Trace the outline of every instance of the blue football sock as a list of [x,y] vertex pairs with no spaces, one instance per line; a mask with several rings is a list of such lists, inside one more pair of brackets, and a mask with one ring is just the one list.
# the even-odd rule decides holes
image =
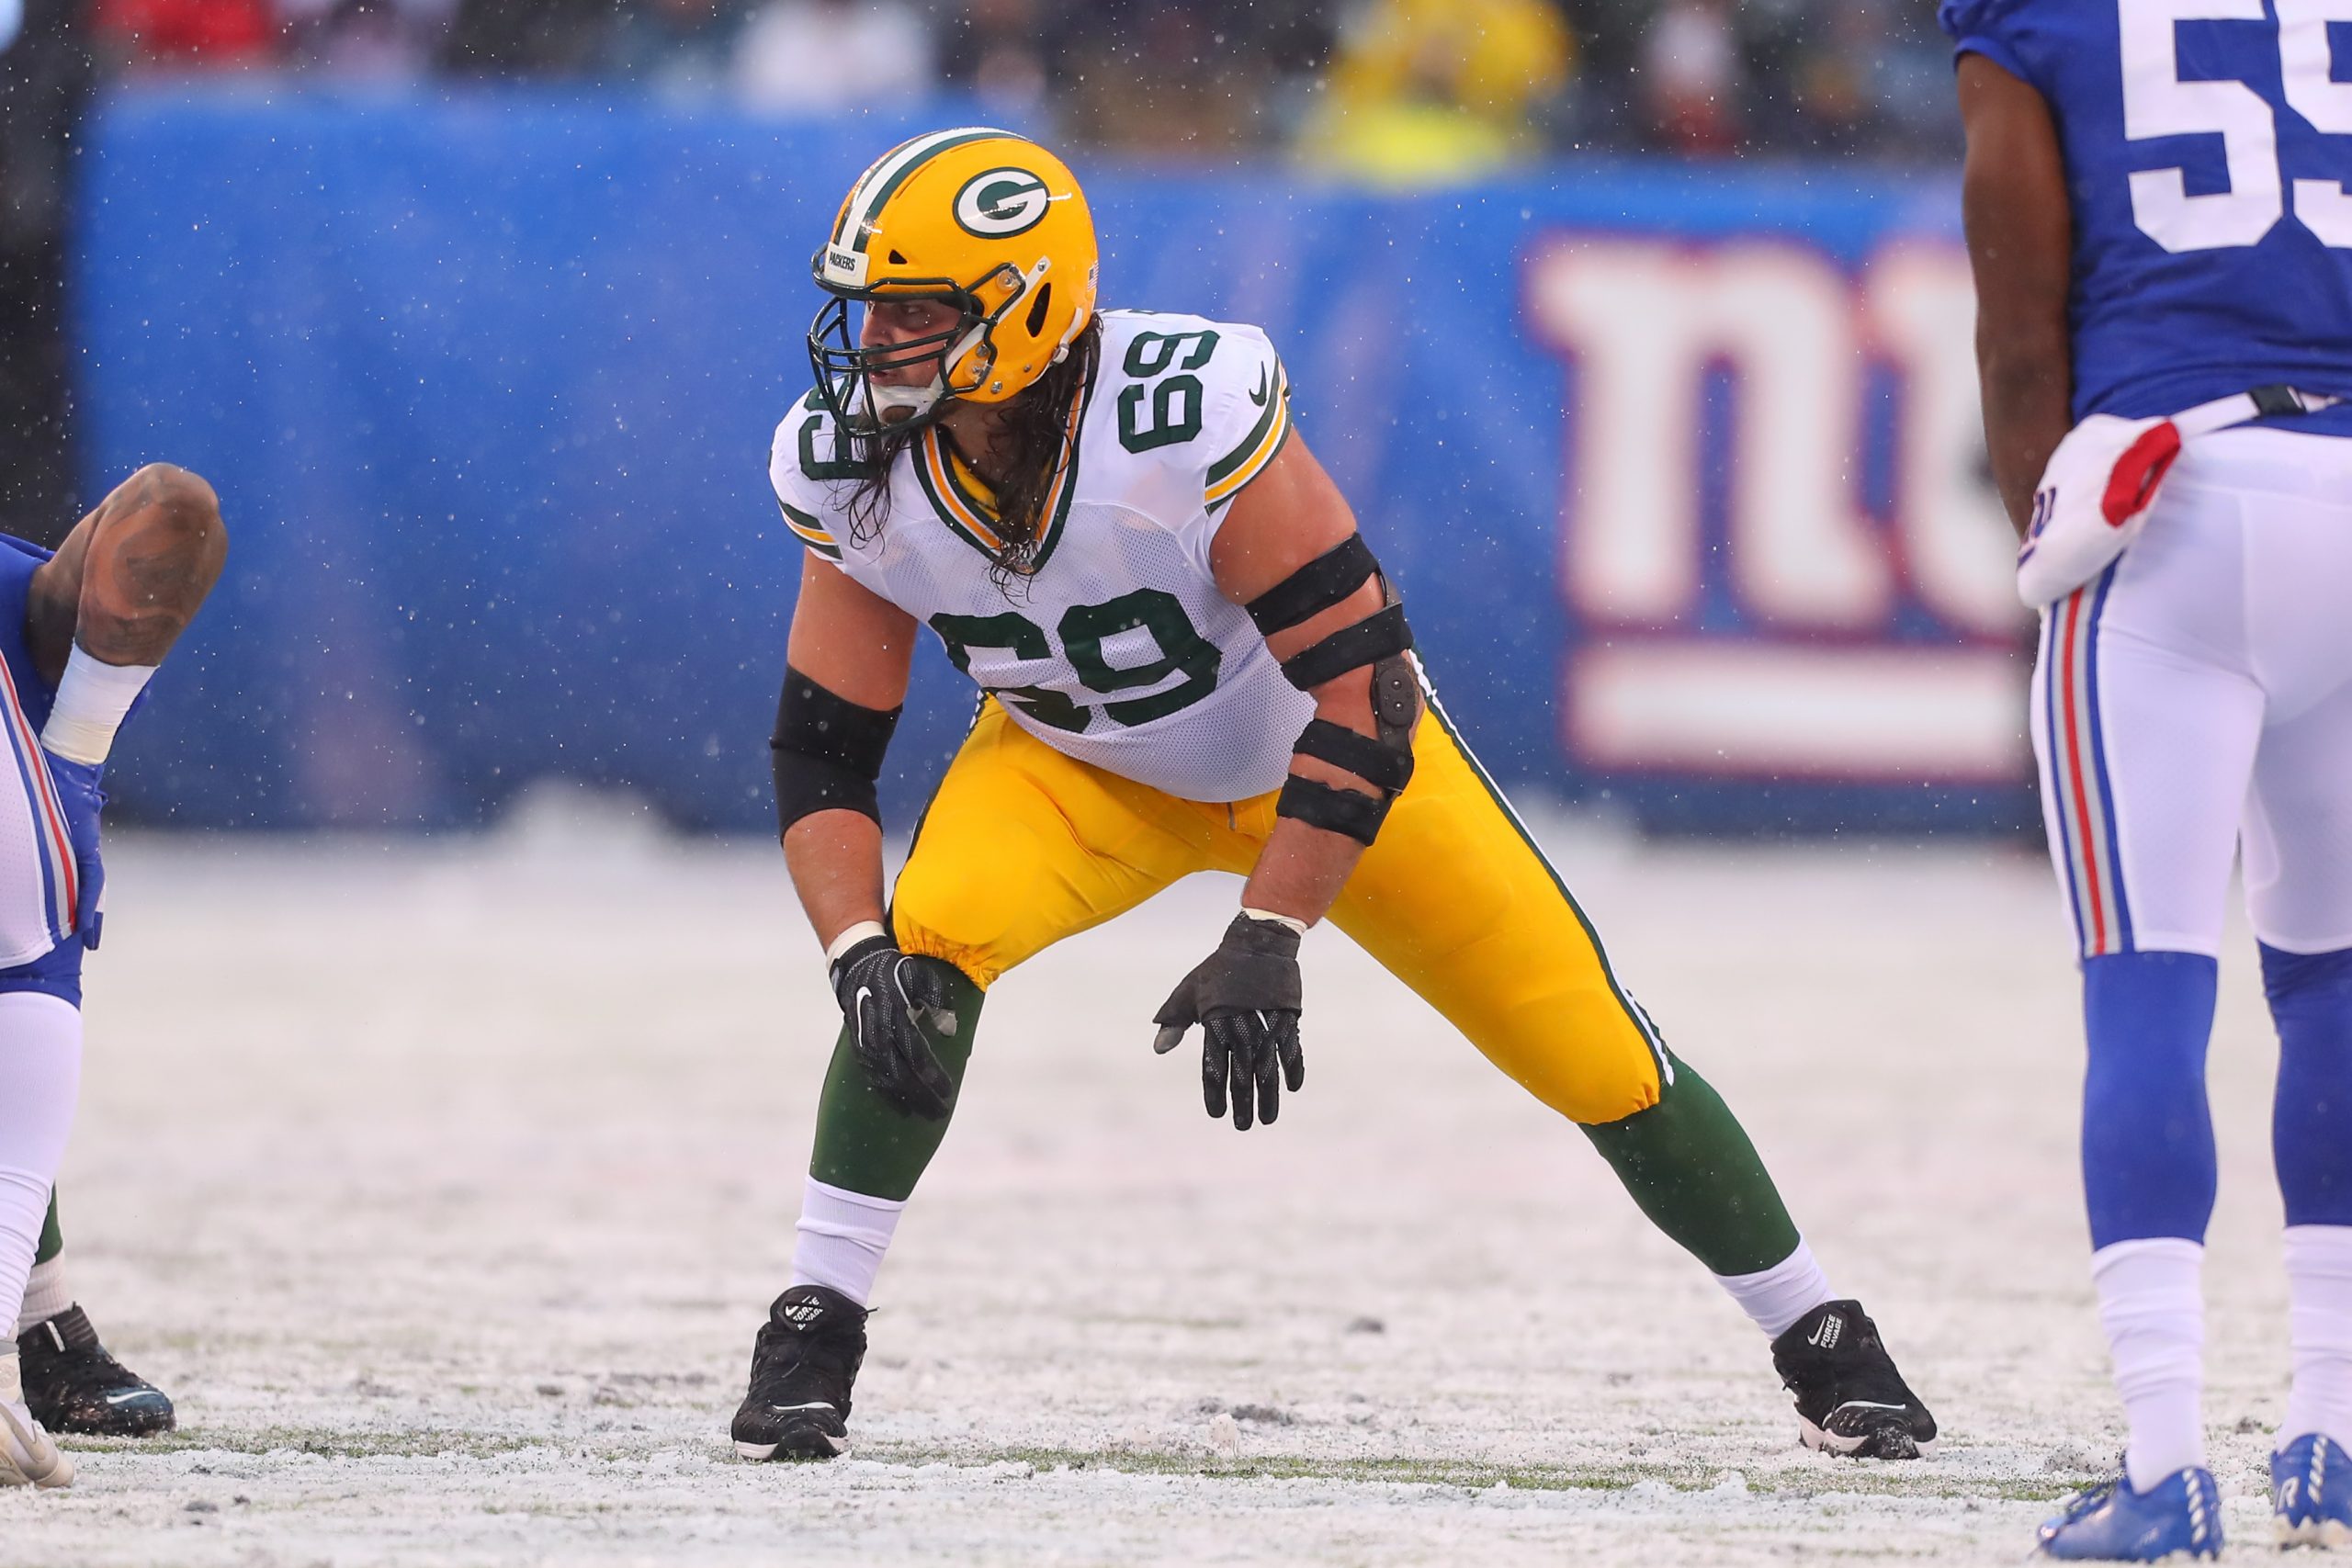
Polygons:
[[2264,945],[2260,952],[2266,988],[2280,1043],[2273,1127],[2274,1160],[2289,1225],[2352,1226],[2352,950],[2297,955]]
[[2082,1158],[2093,1246],[2098,1249],[2122,1241],[2168,1237],[2201,1242],[2215,1201],[2216,1160],[2205,1082],[2205,1058],[2215,1004],[2217,964],[2211,956],[2172,952],[2138,952],[2089,958],[2083,964],[2085,1013],[2088,1047],[2084,1105]]

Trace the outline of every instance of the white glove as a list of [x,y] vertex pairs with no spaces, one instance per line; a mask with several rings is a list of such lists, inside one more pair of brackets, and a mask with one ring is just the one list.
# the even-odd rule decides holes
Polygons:
[[2051,456],[2035,496],[2032,522],[2018,556],[2018,590],[2026,607],[2037,610],[2061,598],[2096,576],[2124,551],[2144,525],[2162,482],[2182,447],[2182,431],[2172,418],[2129,419],[2093,413],[2070,431]]

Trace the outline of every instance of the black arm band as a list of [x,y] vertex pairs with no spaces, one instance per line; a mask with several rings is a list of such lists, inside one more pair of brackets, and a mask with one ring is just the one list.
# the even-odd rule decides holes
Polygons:
[[1272,637],[1345,601],[1378,570],[1377,563],[1360,534],[1352,534],[1335,547],[1309,562],[1244,606],[1262,636]]
[[1294,747],[1295,751],[1345,770],[1391,795],[1404,790],[1413,773],[1413,758],[1409,750],[1396,747],[1318,717],[1310,721]]
[[1393,604],[1358,622],[1340,629],[1282,662],[1282,672],[1294,686],[1308,691],[1343,673],[1401,654],[1414,647],[1401,604]]
[[1287,777],[1277,799],[1276,815],[1300,820],[1311,826],[1342,835],[1369,847],[1374,841],[1389,809],[1390,797],[1367,795],[1293,774]]
[[889,739],[902,710],[879,711],[851,703],[788,667],[779,698],[776,724],[770,744],[781,833],[805,816],[829,809],[853,809],[880,822],[876,785]]

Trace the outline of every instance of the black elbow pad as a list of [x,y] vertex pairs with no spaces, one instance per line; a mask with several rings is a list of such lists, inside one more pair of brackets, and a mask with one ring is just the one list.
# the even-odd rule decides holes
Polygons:
[[787,666],[780,697],[771,747],[780,835],[803,817],[829,809],[852,809],[880,822],[876,782],[901,709],[876,710],[847,701]]

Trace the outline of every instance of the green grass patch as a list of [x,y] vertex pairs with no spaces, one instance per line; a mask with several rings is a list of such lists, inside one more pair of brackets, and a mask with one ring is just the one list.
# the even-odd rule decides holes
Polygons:
[[347,1430],[272,1426],[255,1428],[185,1427],[147,1438],[65,1438],[60,1445],[73,1451],[141,1454],[215,1451],[257,1456],[290,1450],[332,1459],[420,1458],[441,1457],[482,1458],[538,1449],[574,1454],[585,1449],[592,1457],[617,1461],[642,1456],[636,1449],[551,1442],[544,1438],[489,1435],[446,1429]]
[[[1238,1480],[1314,1480],[1344,1483],[1421,1484],[1482,1491],[1504,1483],[1514,1491],[1616,1491],[1653,1481],[1683,1492],[1707,1492],[1733,1467],[1690,1462],[1616,1462],[1552,1465],[1498,1464],[1475,1461],[1412,1458],[1323,1459],[1280,1455],[1253,1456],[1221,1464],[1196,1451],[1118,1448],[1094,1450],[1019,1447],[989,1449],[873,1442],[857,1444],[853,1457],[909,1467],[938,1462],[965,1468],[1023,1461],[1041,1472],[1064,1467],[1142,1475],[1182,1475]],[[1945,1474],[1928,1467],[1854,1463],[1815,1471],[1742,1470],[1750,1493],[1799,1499],[1838,1495],[1928,1499],[2046,1502],[2067,1496],[2089,1478],[2000,1478]]]
[[[1516,1464],[1419,1457],[1335,1458],[1262,1453],[1219,1463],[1195,1449],[1005,1447],[913,1444],[883,1440],[858,1443],[853,1458],[908,1469],[934,1464],[974,1470],[1002,1463],[1025,1463],[1041,1472],[1065,1468],[1140,1476],[1182,1476],[1230,1481],[1305,1480],[1341,1484],[1408,1484],[1481,1492],[1503,1483],[1519,1492],[1619,1491],[1649,1482],[1688,1493],[1708,1492],[1733,1468],[1741,1468],[1750,1493],[1790,1500],[1842,1495],[1891,1498],[2050,1503],[2064,1497],[2090,1478],[2064,1475],[2001,1477],[1949,1473],[1932,1466],[1852,1463],[1735,1467],[1690,1461],[1609,1461],[1566,1464]],[[146,1455],[211,1451],[257,1457],[287,1451],[332,1460],[458,1458],[481,1460],[537,1450],[575,1462],[622,1464],[642,1461],[655,1446],[647,1442],[483,1434],[436,1428],[359,1430],[272,1426],[249,1428],[189,1427],[145,1439],[71,1438],[64,1445],[76,1451]]]

